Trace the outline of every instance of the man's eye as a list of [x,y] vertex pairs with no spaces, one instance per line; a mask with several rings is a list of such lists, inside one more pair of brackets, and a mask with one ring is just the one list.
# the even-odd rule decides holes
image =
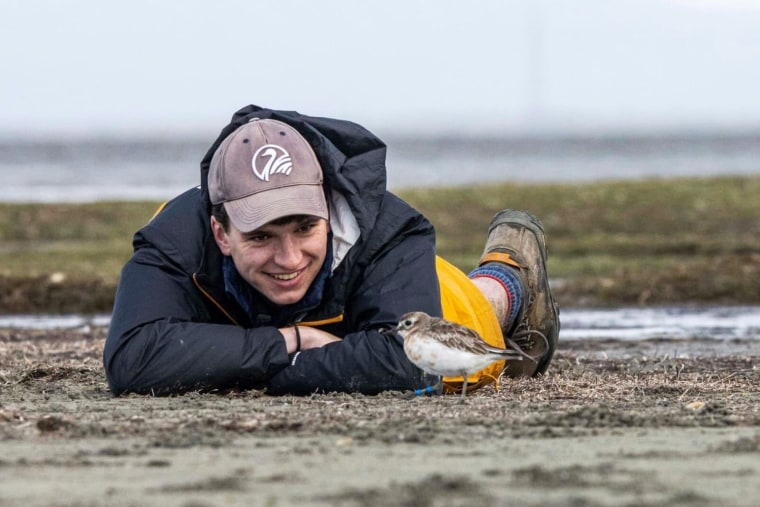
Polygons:
[[271,236],[264,234],[257,234],[248,237],[248,240],[252,242],[262,242],[267,240]]
[[312,222],[313,223],[306,223],[299,226],[298,231],[299,232],[307,232],[314,228],[317,224]]

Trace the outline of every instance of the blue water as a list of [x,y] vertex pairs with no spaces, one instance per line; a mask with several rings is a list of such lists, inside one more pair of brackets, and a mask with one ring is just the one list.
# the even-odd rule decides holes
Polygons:
[[[426,186],[442,186],[503,181],[522,182],[565,182],[664,177],[760,174],[760,132],[735,133],[595,136],[471,138],[448,138],[388,139],[388,184],[391,189]],[[111,199],[167,199],[199,183],[199,162],[205,153],[210,139],[179,139],[175,140],[143,141],[133,140],[0,141],[0,202],[80,202]]]

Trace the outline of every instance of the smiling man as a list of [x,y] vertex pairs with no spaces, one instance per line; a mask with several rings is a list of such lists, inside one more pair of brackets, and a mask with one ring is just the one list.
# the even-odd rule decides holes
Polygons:
[[[106,374],[113,393],[173,394],[192,390],[263,389],[270,394],[305,394],[330,391],[376,393],[387,390],[413,390],[437,383],[437,379],[423,374],[404,354],[402,337],[385,331],[395,326],[402,314],[413,311],[447,316],[476,329],[493,345],[504,346],[504,335],[528,336],[518,345],[539,360],[531,365],[498,365],[475,376],[473,387],[486,384],[503,371],[513,376],[543,373],[550,361],[559,330],[557,311],[545,275],[545,242],[540,222],[529,214],[512,210],[498,214],[491,223],[483,261],[468,277],[435,255],[434,228],[422,215],[385,189],[385,144],[356,123],[248,106],[237,112],[201,161],[201,185],[169,201],[134,238],[134,254],[122,271],[104,353]],[[453,378],[446,385],[455,390],[464,380]]]

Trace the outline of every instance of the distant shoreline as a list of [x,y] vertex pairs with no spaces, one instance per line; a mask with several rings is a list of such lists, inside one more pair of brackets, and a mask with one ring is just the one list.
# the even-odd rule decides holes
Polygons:
[[[387,187],[398,192],[422,188],[509,183],[535,184],[568,183],[590,184],[609,180],[632,181],[651,178],[703,177],[760,175],[760,127],[749,131],[730,131],[692,132],[576,134],[479,136],[445,134],[387,138]],[[192,137],[171,139],[127,138],[42,139],[13,141],[0,139],[0,171],[5,175],[1,203],[76,203],[129,200],[166,200],[200,183],[199,165],[212,140]]]

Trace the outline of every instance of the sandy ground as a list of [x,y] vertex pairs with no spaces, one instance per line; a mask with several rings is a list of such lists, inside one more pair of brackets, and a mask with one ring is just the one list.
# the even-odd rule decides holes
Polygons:
[[225,505],[426,506],[555,505],[758,505],[760,501],[760,343],[751,341],[714,343],[708,341],[564,342],[546,377],[502,382],[498,392],[490,387],[473,394],[462,404],[456,396],[411,398],[403,393],[387,393],[381,396],[319,395],[304,398],[267,396],[258,392],[189,395],[167,398],[110,396],[100,363],[105,330],[97,328],[77,331],[0,331],[0,506],[104,505],[219,506]]

